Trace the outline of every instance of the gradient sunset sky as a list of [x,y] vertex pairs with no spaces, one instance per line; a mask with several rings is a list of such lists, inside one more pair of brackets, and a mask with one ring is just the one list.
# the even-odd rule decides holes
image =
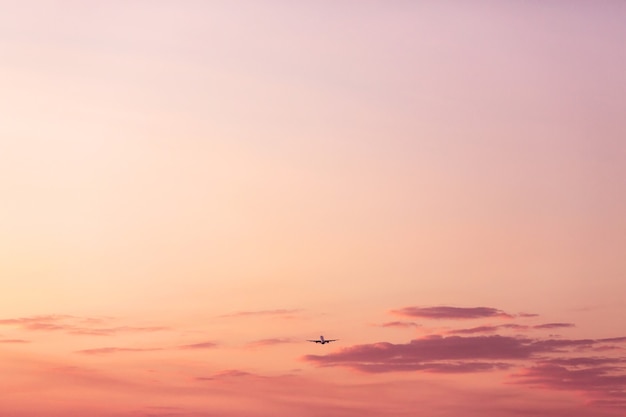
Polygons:
[[[609,417],[626,415],[626,4],[622,1],[182,0],[0,1],[0,417],[348,417],[377,416],[400,417]],[[341,340],[325,345],[305,342],[320,335]]]

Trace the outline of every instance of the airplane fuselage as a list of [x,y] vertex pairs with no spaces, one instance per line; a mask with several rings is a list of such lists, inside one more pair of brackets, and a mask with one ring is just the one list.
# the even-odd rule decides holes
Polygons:
[[318,340],[309,340],[307,341],[317,343],[324,344],[329,343],[337,340],[335,339],[330,339],[328,340],[324,339],[324,336],[320,336],[320,339]]

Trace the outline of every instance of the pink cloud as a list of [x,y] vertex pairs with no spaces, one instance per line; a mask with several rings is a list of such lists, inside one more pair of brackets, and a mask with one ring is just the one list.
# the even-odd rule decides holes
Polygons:
[[414,322],[400,321],[393,321],[391,322],[387,322],[380,325],[382,327],[394,327],[403,328],[416,327],[420,327],[420,325]]
[[[455,374],[500,371],[504,371],[519,367],[523,369],[511,375],[515,384],[558,390],[582,392],[590,407],[596,410],[603,408],[610,410],[626,410],[626,358],[613,356],[593,356],[600,349],[614,348],[613,344],[626,343],[626,337],[618,337],[594,339],[563,339],[494,335],[472,335],[476,333],[489,333],[508,328],[527,330],[531,329],[562,328],[573,327],[571,323],[547,323],[531,327],[512,324],[493,326],[481,326],[450,331],[450,333],[471,336],[447,336],[431,335],[416,339],[404,344],[396,344],[384,342],[347,347],[324,355],[305,355],[302,360],[323,367],[344,367],[367,373],[409,372],[450,373]],[[565,413],[561,414],[541,413],[541,415],[576,415]],[[598,416],[597,410],[590,413]]]
[[499,326],[479,326],[471,328],[451,330],[446,333],[451,334],[465,334],[484,333],[488,333],[495,332],[501,327]]
[[120,327],[98,328],[80,328],[74,327],[67,333],[77,335],[84,335],[103,336],[114,335],[120,333],[142,333],[163,331],[170,330],[168,327],[159,326],[145,327],[121,326]]
[[602,359],[595,361],[586,359],[565,364],[569,366],[548,363],[544,363],[523,369],[522,371],[513,375],[514,383],[558,390],[566,390],[582,392],[596,405],[607,406],[620,409],[626,412],[626,374],[623,367],[614,365],[609,361],[603,363]]
[[17,339],[0,339],[0,343],[9,344],[18,344],[29,343],[31,342],[27,340]]
[[8,319],[0,319],[0,325],[21,325],[33,323],[40,323],[51,322],[70,318],[73,316],[61,315],[41,315],[43,316],[38,316],[24,317]]
[[547,359],[540,362],[546,364],[569,366],[597,366],[601,365],[622,363],[626,362],[626,359],[622,358],[602,357],[572,357],[568,358],[555,358]]
[[204,342],[198,343],[179,346],[179,349],[192,349],[190,350],[197,349],[209,349],[214,348],[219,345],[214,342],[210,341],[208,342]]
[[[447,337],[431,336],[413,340],[406,344],[379,343],[353,346],[325,355],[306,355],[304,360],[323,366],[339,366],[348,367],[368,372],[423,371],[436,371],[443,368],[452,373],[456,368],[465,372],[469,369],[500,369],[506,368],[500,361],[515,361],[537,359],[539,354],[562,353],[574,348],[590,348],[605,339],[594,340],[588,339],[573,340],[539,339],[495,335],[491,336],[474,336],[470,337],[452,336]],[[492,365],[485,364],[485,360]],[[475,362],[481,363],[478,367]]]
[[542,324],[533,326],[534,329],[549,329],[564,328],[568,328],[575,327],[575,325],[571,323],[544,323],[546,324]]
[[253,341],[247,344],[246,347],[254,348],[261,347],[277,345],[285,344],[294,343],[294,340],[289,338],[271,338],[267,339],[264,339]]
[[487,333],[492,333],[502,329],[524,330],[528,330],[530,326],[516,324],[512,323],[507,323],[507,324],[487,326],[479,326],[471,328],[450,330],[446,334],[464,334]]
[[513,316],[497,309],[486,307],[476,307],[466,308],[460,307],[440,306],[438,307],[407,307],[397,310],[392,310],[391,313],[402,316],[410,317],[414,317],[426,319],[466,319],[489,318],[495,317],[512,318]]
[[218,372],[210,376],[206,377],[196,377],[195,379],[199,381],[210,381],[227,378],[235,378],[257,376],[249,372],[235,369],[230,370],[226,370]]
[[62,331],[74,335],[104,336],[113,335],[120,333],[136,333],[153,332],[169,330],[167,327],[160,326],[138,327],[133,326],[99,327],[97,326],[89,327],[84,324],[100,324],[105,320],[100,318],[82,318],[66,315],[44,315],[0,320],[0,325],[12,325],[20,327],[24,330],[33,331]]
[[224,318],[250,317],[262,316],[279,316],[285,318],[292,318],[294,314],[298,314],[303,311],[300,309],[276,309],[272,310],[245,311],[242,311],[218,316]]
[[[486,361],[525,359],[530,357],[533,353],[533,340],[495,335],[468,337],[452,336],[448,337],[430,336],[413,340],[406,344],[379,343],[349,347],[336,352],[325,355],[306,355],[304,360],[324,366],[345,366],[371,372],[391,372],[399,370],[426,370],[435,369],[435,362],[442,361],[451,361],[454,365],[461,361]],[[442,365],[450,364],[447,362]]]
[[103,348],[99,348],[80,350],[76,352],[78,353],[90,355],[101,355],[119,353],[142,352],[146,352],[163,350],[159,348],[130,348],[108,347]]

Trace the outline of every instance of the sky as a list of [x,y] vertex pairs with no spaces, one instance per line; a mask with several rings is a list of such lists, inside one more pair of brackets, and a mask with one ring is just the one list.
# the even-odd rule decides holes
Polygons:
[[[0,353],[0,415],[15,417],[208,417],[301,416],[552,417],[623,416],[626,412],[626,261],[623,256],[626,240],[626,3],[617,0],[552,2],[353,0],[328,1],[0,0]],[[305,342],[321,335],[338,341],[323,345]]]

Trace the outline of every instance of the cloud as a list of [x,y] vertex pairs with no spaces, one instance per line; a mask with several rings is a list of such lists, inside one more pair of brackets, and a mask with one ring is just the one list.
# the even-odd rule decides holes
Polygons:
[[197,343],[179,346],[179,349],[186,349],[190,350],[199,349],[206,349],[215,348],[217,345],[218,347],[217,343],[210,341],[206,342]]
[[466,319],[489,318],[495,317],[512,318],[513,316],[495,308],[483,307],[476,307],[466,308],[460,307],[440,306],[438,307],[407,307],[397,310],[392,310],[391,313],[402,316],[429,319]]
[[0,325],[10,325],[17,326],[28,331],[60,331],[74,335],[105,336],[113,335],[121,333],[142,333],[169,330],[167,327],[159,326],[141,327],[127,326],[107,327],[95,326],[89,327],[84,324],[102,324],[105,320],[101,318],[84,318],[67,315],[43,315],[37,316],[6,319],[0,319]]
[[230,370],[224,370],[207,377],[196,377],[195,380],[200,381],[211,381],[228,378],[238,378],[243,377],[258,376],[249,372],[235,369]]
[[568,358],[555,358],[547,359],[540,362],[543,364],[547,364],[569,366],[597,366],[601,365],[622,363],[626,362],[626,359],[622,358],[604,357],[572,357]]
[[41,316],[37,316],[25,317],[6,319],[0,319],[0,325],[24,325],[40,323],[47,323],[65,319],[73,317],[72,316],[62,315],[43,315]]
[[414,322],[400,321],[390,321],[392,322],[387,322],[380,325],[380,327],[392,327],[403,328],[416,327],[420,327],[420,325]]
[[77,353],[85,354],[90,355],[102,355],[120,353],[141,352],[145,352],[163,350],[159,348],[130,348],[108,347],[98,348],[82,350],[77,351]]
[[371,373],[400,372],[405,371],[422,371],[434,373],[474,373],[508,369],[513,366],[511,364],[502,362],[468,362],[460,361],[458,362],[430,362],[406,364],[401,363],[395,364],[359,364],[354,368],[360,371]]
[[144,333],[171,330],[167,327],[159,326],[145,327],[119,326],[121,327],[97,328],[73,328],[67,332],[70,334],[77,335],[84,335],[103,336],[114,335],[120,333]]
[[506,323],[508,324],[496,325],[491,325],[479,326],[471,328],[461,329],[456,329],[448,331],[447,334],[464,334],[487,333],[492,333],[498,331],[502,329],[509,329],[525,331],[531,327],[525,325],[521,325],[512,323]]
[[524,359],[530,357],[533,353],[531,339],[524,339],[495,335],[468,337],[452,336],[448,337],[430,336],[413,340],[406,344],[379,343],[355,346],[342,349],[338,352],[325,355],[308,355],[303,359],[324,366],[344,366],[376,372],[381,372],[401,370],[427,370],[432,368],[434,361],[464,361],[516,359]]
[[294,340],[289,338],[267,338],[269,339],[264,339],[253,341],[247,344],[246,347],[254,348],[261,347],[277,345],[284,344],[294,343]]
[[244,311],[242,311],[218,316],[224,318],[248,317],[265,316],[279,316],[283,318],[293,318],[293,315],[303,312],[301,309],[275,309],[273,310]]
[[[368,373],[413,372],[462,374],[466,373],[517,371],[510,375],[514,384],[519,384],[547,389],[577,391],[583,394],[587,405],[595,410],[626,410],[626,357],[620,356],[626,337],[565,339],[551,337],[504,335],[499,333],[508,330],[529,332],[548,329],[574,328],[574,323],[560,322],[550,322],[536,325],[525,325],[513,323],[479,326],[450,330],[443,335],[430,335],[399,344],[384,342],[351,346],[323,355],[305,355],[302,360],[321,367],[342,367]],[[431,319],[512,318],[515,317],[500,310],[486,307],[462,308],[444,306],[440,307],[408,307],[391,312],[403,316]],[[389,327],[409,327],[408,322],[388,322]]]
[[599,361],[575,361],[574,366],[570,363],[561,365],[552,363],[544,363],[526,368],[512,376],[514,383],[558,390],[566,390],[582,392],[592,399],[595,405],[607,406],[626,410],[626,374],[621,366],[610,365],[611,361],[603,362],[601,358]]
[[575,325],[571,323],[544,323],[546,324],[542,324],[533,326],[534,329],[547,329],[564,328],[568,328],[575,327]]
[[76,352],[78,353],[92,355],[102,355],[118,353],[135,352],[143,352],[162,351],[179,349],[188,350],[195,350],[215,348],[218,344],[214,342],[210,341],[208,342],[204,342],[179,346],[172,348],[136,348],[114,347],[108,347],[80,350]]
[[353,346],[325,355],[307,355],[302,359],[320,366],[343,366],[367,372],[424,371],[439,372],[443,370],[450,373],[457,369],[462,373],[472,369],[481,370],[505,369],[510,362],[501,362],[537,359],[539,354],[562,353],[572,349],[589,348],[596,344],[601,343],[604,339],[593,340],[589,339],[558,340],[552,339],[545,340],[497,335],[465,337],[457,336],[430,336],[413,340],[406,344],[379,343]]
[[29,343],[31,342],[27,340],[17,339],[0,339],[0,343],[7,344],[20,344]]
[[446,332],[449,334],[465,334],[484,333],[497,332],[495,331],[499,330],[500,326],[479,326],[477,327],[470,328],[464,329],[459,329],[453,330]]
[[35,331],[70,331],[76,327],[63,322],[71,320],[75,317],[64,315],[42,315],[40,316],[22,317],[18,318],[4,319],[0,319],[0,325],[9,326],[16,326],[24,330]]

